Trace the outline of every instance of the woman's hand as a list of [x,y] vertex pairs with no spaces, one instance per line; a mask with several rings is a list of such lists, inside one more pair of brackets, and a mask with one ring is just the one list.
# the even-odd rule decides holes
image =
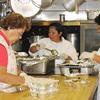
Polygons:
[[28,86],[30,88],[32,84],[33,81],[34,83],[34,77],[30,76],[23,72],[19,74],[21,75],[20,76],[24,78],[25,80],[25,81],[24,85]]
[[80,56],[79,58],[82,59],[89,58],[93,60],[94,58],[95,53],[96,55],[96,51],[92,51],[94,52],[83,52]]
[[45,44],[37,44],[30,47],[30,52],[34,53],[42,49],[45,49]]
[[30,48],[30,52],[34,53],[38,51],[40,46],[38,45],[39,44],[35,45],[31,47]]

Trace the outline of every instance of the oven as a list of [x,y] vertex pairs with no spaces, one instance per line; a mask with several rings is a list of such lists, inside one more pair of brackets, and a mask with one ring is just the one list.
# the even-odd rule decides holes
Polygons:
[[80,53],[86,51],[90,52],[93,51],[98,50],[98,49],[100,46],[100,33],[97,33],[96,29],[97,25],[94,21],[88,21],[86,22],[81,22],[80,29]]

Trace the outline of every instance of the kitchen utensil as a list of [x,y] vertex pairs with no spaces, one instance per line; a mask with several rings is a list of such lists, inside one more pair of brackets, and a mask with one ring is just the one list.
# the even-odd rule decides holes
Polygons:
[[23,59],[21,62],[20,60],[21,66],[21,70],[28,74],[53,74],[54,73],[55,63],[55,59],[52,55],[52,57],[43,57],[43,59],[40,58],[40,60],[38,56],[38,58],[33,58],[33,61],[25,60],[23,63]]
[[66,38],[69,40],[76,49],[78,51],[80,47],[79,44],[80,40],[79,42],[79,35],[76,33],[71,33],[67,34]]
[[41,2],[41,8],[46,8],[50,6],[53,2],[55,0],[41,0],[42,4]]
[[[31,17],[38,13],[40,9],[40,7],[39,7],[36,5],[34,5],[37,4],[41,5],[41,0],[14,0],[10,0],[11,2],[11,6],[14,12],[22,14],[24,17]],[[34,4],[33,1],[36,3]]]
[[59,66],[60,70],[62,75],[69,76],[71,74],[86,74],[91,75],[95,72],[94,67],[94,65],[84,65],[86,66],[80,65],[75,64],[77,65],[70,65],[72,64],[66,65],[68,64],[64,65],[62,64],[60,65]]
[[66,10],[68,11],[72,11],[77,9],[79,5],[80,5],[86,0],[64,0],[63,4]]
[[47,50],[51,52],[51,54],[57,56],[58,55],[58,51],[54,49],[51,50],[47,48],[44,48]]

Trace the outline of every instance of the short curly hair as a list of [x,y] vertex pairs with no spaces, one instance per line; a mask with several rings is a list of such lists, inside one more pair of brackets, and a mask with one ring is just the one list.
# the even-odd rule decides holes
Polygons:
[[100,25],[100,13],[99,15],[95,17],[94,21],[99,25]]
[[10,14],[4,18],[2,19],[1,19],[0,23],[0,27],[6,29],[6,31],[9,27],[11,29],[22,28],[26,27],[27,29],[27,22],[26,18],[25,18],[21,15],[17,13],[12,13]]

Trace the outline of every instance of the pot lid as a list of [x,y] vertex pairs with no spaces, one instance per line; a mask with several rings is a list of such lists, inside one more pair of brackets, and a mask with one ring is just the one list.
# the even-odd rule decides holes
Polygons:
[[11,5],[12,9],[14,12],[22,14],[24,17],[31,17],[38,13],[38,12],[40,9],[41,8],[37,5],[41,5],[41,0],[11,0]]

